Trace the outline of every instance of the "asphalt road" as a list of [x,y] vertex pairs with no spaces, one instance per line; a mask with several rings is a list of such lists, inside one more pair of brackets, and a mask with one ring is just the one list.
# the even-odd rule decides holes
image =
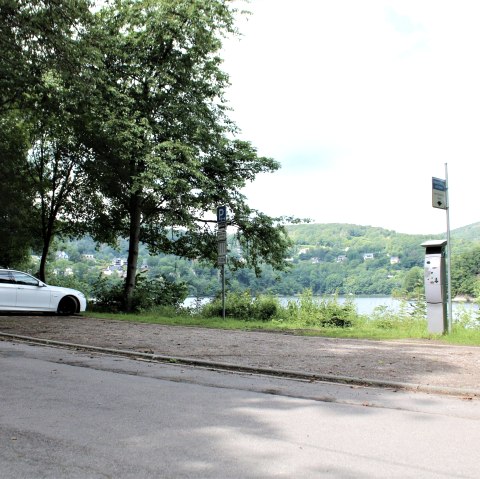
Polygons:
[[287,334],[164,325],[102,319],[80,316],[10,315],[0,315],[0,337],[29,337],[44,341],[53,341],[147,354],[220,364],[273,371],[287,371],[313,375],[338,382],[342,378],[350,378],[358,383],[385,384],[396,385],[400,388],[480,397],[480,347],[446,345],[436,341],[405,340],[401,341],[379,341],[315,337]]
[[477,478],[480,465],[480,401],[474,400],[316,382],[305,382],[156,363],[62,349],[0,341],[0,461],[2,478],[264,478],[268,477],[405,478]]

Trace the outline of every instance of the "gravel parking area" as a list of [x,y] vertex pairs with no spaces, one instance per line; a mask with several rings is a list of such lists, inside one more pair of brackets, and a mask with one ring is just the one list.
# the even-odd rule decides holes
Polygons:
[[4,333],[87,345],[177,357],[198,359],[244,366],[295,371],[321,375],[337,375],[369,380],[379,380],[474,391],[480,391],[480,347],[456,346],[444,345],[437,342],[411,341],[381,341],[338,339],[298,336],[280,333],[219,330],[193,327],[177,327],[108,320],[77,316],[70,317],[21,315],[0,315],[0,333]]

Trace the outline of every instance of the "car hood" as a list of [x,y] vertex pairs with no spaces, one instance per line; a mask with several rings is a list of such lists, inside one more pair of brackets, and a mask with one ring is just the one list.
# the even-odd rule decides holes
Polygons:
[[46,285],[48,284],[44,285],[51,291],[61,293],[67,295],[71,295],[85,297],[85,295],[81,292],[77,290],[71,288],[56,286]]

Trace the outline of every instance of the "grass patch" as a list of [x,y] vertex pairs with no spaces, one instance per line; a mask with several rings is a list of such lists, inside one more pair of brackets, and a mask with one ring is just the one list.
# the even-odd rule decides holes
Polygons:
[[414,339],[436,341],[449,344],[471,345],[480,346],[480,322],[473,312],[462,311],[455,319],[452,334],[436,335],[428,333],[425,311],[425,305],[419,302],[413,310],[406,302],[397,312],[383,306],[377,307],[370,316],[358,315],[353,302],[340,303],[335,296],[317,300],[307,291],[296,301],[289,302],[286,306],[281,306],[277,298],[269,297],[251,298],[248,294],[236,295],[226,301],[226,319],[221,318],[218,301],[188,309],[184,308],[158,307],[149,311],[133,314],[93,313],[85,313],[86,316],[107,319],[176,326],[190,326],[234,330],[266,331],[337,338],[387,340]]

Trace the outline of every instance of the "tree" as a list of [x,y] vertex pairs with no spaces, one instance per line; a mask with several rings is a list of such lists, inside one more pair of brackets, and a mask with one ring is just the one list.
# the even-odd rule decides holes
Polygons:
[[[15,152],[4,165],[3,182],[12,174],[17,176],[3,188],[12,190],[11,206],[18,205],[18,210],[8,217],[9,225],[14,221],[21,225],[22,231],[28,230],[29,238],[43,238],[40,278],[45,280],[45,262],[51,240],[57,230],[58,214],[68,212],[68,224],[73,225],[73,207],[67,212],[66,201],[75,198],[80,206],[84,204],[79,195],[74,195],[72,185],[78,183],[72,161],[82,156],[82,148],[72,140],[65,108],[61,107],[65,90],[61,88],[64,79],[76,75],[83,59],[78,48],[83,31],[88,24],[90,13],[88,0],[5,0],[0,5],[0,20],[2,24],[0,35],[0,114],[4,120],[15,118],[16,130],[21,130],[22,148],[18,144],[19,140],[15,133],[2,140],[2,151]],[[8,228],[9,234],[28,249],[32,244],[32,240],[23,242],[17,226]],[[39,212],[35,222],[26,219]]]
[[42,240],[42,252],[38,276],[42,281],[46,281],[46,263],[51,243],[55,236],[78,236],[85,233],[92,228],[89,216],[90,210],[98,207],[95,201],[100,201],[98,195],[89,190],[85,165],[90,160],[91,154],[77,138],[71,126],[72,121],[69,109],[71,99],[58,78],[51,73],[44,80],[43,90],[36,103],[37,107],[31,115],[30,141],[31,145],[28,157],[27,168],[29,182],[35,189],[35,205],[39,213],[38,235]]
[[227,75],[221,70],[220,48],[222,36],[235,33],[234,22],[235,11],[228,0],[117,0],[109,3],[96,14],[96,25],[85,39],[92,54],[81,75],[70,86],[83,101],[78,115],[77,132],[83,143],[94,153],[94,161],[90,162],[90,179],[104,198],[103,207],[95,211],[98,229],[92,233],[98,239],[113,241],[119,235],[129,238],[128,266],[125,290],[126,309],[130,309],[137,268],[139,242],[145,242],[153,253],[163,252],[189,258],[206,258],[214,262],[216,255],[215,220],[212,213],[218,205],[226,205],[231,213],[229,223],[236,231],[245,256],[234,266],[252,266],[259,272],[261,263],[266,262],[278,268],[285,268],[284,256],[289,243],[286,232],[277,219],[271,218],[249,207],[240,190],[259,173],[275,171],[280,165],[271,159],[258,156],[251,143],[235,139],[236,127],[228,118],[224,92],[228,85]]
[[77,41],[91,14],[89,8],[92,3],[88,0],[3,0],[0,4],[0,21],[2,26],[0,33],[0,111],[21,105],[28,101],[29,93],[42,87],[44,73],[50,71],[70,71],[75,69],[79,59],[76,50]]
[[90,15],[91,2],[87,0],[4,0],[0,5],[0,19],[2,26],[0,34],[0,110],[23,104],[28,98],[29,93],[41,87],[44,73],[53,69],[67,71],[74,68],[79,58],[75,52],[77,41]]
[[473,296],[476,294],[478,278],[480,274],[480,245],[475,245],[468,250],[458,255],[452,257],[452,272],[451,276],[452,286],[452,295],[454,296],[459,294],[462,295]]
[[423,293],[424,283],[424,272],[423,268],[416,266],[407,271],[405,275],[402,283],[402,287],[404,291],[408,294],[414,294],[418,295]]
[[0,265],[4,267],[18,267],[26,260],[32,247],[36,245],[35,238],[31,233],[32,227],[38,219],[32,207],[34,196],[33,186],[26,177],[27,164],[28,134],[20,118],[14,113],[4,113],[0,118],[0,198]]

